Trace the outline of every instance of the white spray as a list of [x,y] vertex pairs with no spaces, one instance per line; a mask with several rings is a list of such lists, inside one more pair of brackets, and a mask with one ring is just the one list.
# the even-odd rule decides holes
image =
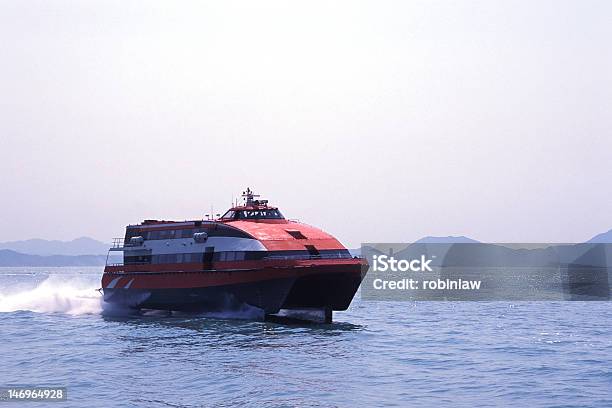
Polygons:
[[86,280],[79,276],[52,275],[35,287],[14,293],[6,294],[0,294],[0,312],[11,312],[23,310],[27,311],[52,313],[56,312],[76,315],[83,314],[96,314],[102,310],[102,298],[90,280]]

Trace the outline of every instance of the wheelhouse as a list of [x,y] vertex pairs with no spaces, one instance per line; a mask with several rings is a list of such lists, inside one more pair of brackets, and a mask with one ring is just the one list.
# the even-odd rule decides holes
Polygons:
[[285,218],[277,208],[268,206],[268,200],[257,200],[254,198],[260,196],[255,194],[248,188],[243,194],[245,202],[244,206],[236,206],[228,210],[219,220],[222,221],[247,220],[285,220]]
[[248,209],[234,208],[227,211],[220,219],[226,221],[232,220],[269,219],[285,219],[281,212],[275,208],[268,208]]

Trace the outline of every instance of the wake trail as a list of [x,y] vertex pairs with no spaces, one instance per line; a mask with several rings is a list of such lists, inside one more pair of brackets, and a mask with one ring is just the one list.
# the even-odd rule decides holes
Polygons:
[[[98,275],[82,275],[50,274],[47,278],[37,283],[34,287],[22,288],[12,285],[0,289],[0,313],[23,311],[29,311],[39,313],[61,313],[73,315],[99,314],[103,316],[116,317],[176,317],[180,318],[197,317],[216,319],[261,320],[265,317],[261,309],[243,303],[236,308],[228,302],[228,307],[224,310],[205,312],[190,312],[142,310],[131,309],[125,306],[104,302],[103,297],[97,290],[100,284]],[[31,274],[13,274],[22,277]],[[4,290],[11,289],[9,293],[2,293]]]
[[63,313],[75,315],[90,314],[96,314],[102,312],[102,296],[96,291],[97,287],[95,283],[85,280],[81,276],[51,275],[33,288],[24,289],[8,294],[0,294],[0,312],[29,311],[43,313]]

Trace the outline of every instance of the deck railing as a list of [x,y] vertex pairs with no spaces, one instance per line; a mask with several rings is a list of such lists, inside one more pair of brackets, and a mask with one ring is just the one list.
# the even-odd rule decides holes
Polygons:
[[112,247],[110,248],[115,249],[119,249],[124,247],[124,238],[113,238]]

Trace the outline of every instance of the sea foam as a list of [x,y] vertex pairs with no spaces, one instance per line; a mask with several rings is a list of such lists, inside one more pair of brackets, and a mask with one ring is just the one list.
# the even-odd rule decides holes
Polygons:
[[76,315],[85,314],[94,314],[102,311],[102,297],[96,290],[96,285],[80,276],[55,275],[51,274],[48,278],[39,283],[35,287],[24,289],[6,294],[0,293],[0,312],[29,311],[45,313],[51,313],[56,312]]

